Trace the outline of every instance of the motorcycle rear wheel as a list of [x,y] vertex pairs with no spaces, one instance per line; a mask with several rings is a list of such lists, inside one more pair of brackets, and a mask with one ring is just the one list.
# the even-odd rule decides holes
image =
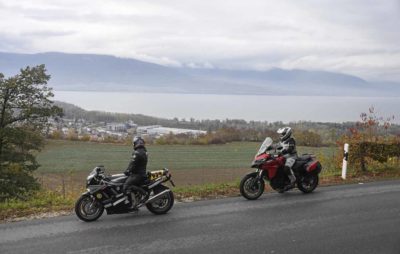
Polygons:
[[319,177],[318,174],[308,174],[303,176],[298,180],[297,185],[298,189],[304,193],[309,193],[313,192],[318,185],[319,181]]
[[104,210],[104,208],[102,204],[93,197],[92,197],[88,195],[82,195],[77,201],[75,205],[75,212],[78,218],[83,221],[87,222],[91,222],[96,220],[103,214]]
[[243,197],[249,200],[255,200],[257,199],[263,194],[265,186],[263,179],[257,179],[257,173],[247,174],[241,181],[240,184],[240,192]]
[[[147,209],[154,214],[158,215],[165,214],[171,209],[174,203],[174,196],[172,192],[173,191],[170,191],[158,199],[153,202],[146,204]],[[154,194],[157,194],[169,188],[166,187],[161,185],[154,188]]]

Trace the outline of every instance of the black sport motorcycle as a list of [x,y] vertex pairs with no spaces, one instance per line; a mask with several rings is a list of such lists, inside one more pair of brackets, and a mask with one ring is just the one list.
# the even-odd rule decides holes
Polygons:
[[92,170],[87,179],[87,191],[80,196],[75,205],[75,212],[78,218],[84,221],[89,222],[97,220],[103,213],[105,209],[109,215],[127,213],[136,211],[141,207],[145,205],[149,211],[157,215],[167,213],[172,207],[174,203],[174,196],[171,190],[162,184],[168,181],[175,186],[171,178],[172,176],[167,168],[158,171],[148,172],[148,181],[141,186],[130,186],[131,190],[130,199],[123,193],[123,185],[128,177],[124,174],[106,175],[104,166],[98,166]]

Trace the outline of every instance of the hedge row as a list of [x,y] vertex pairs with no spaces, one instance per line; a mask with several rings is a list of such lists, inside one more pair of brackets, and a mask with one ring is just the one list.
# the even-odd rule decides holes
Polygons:
[[363,171],[367,171],[366,164],[366,159],[369,158],[373,160],[377,161],[381,163],[387,162],[389,158],[400,157],[400,142],[352,142],[350,145],[349,162],[356,166],[360,166]]

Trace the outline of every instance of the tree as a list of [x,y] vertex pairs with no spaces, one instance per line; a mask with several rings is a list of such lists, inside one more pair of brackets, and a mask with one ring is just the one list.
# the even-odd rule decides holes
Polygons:
[[40,151],[44,144],[44,132],[48,124],[48,118],[62,114],[62,110],[54,105],[50,99],[54,96],[51,88],[46,85],[51,76],[46,74],[46,70],[44,65],[40,65],[35,67],[28,67],[21,69],[19,74],[5,79],[3,74],[0,72],[0,200],[12,197],[19,197],[27,191],[39,187],[31,173],[39,167],[34,152]]

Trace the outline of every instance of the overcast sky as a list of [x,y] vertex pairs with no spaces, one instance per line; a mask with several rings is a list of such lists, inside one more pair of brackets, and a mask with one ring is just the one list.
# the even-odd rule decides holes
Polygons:
[[94,0],[0,0],[0,51],[8,52],[32,53],[53,51],[72,53],[86,53],[107,54],[138,59],[168,65],[208,68],[253,69],[264,70],[275,67],[287,69],[327,70],[353,74],[369,80],[400,81],[400,0],[277,0],[273,1],[261,0],[167,0],[143,1],[121,0],[98,1]]

